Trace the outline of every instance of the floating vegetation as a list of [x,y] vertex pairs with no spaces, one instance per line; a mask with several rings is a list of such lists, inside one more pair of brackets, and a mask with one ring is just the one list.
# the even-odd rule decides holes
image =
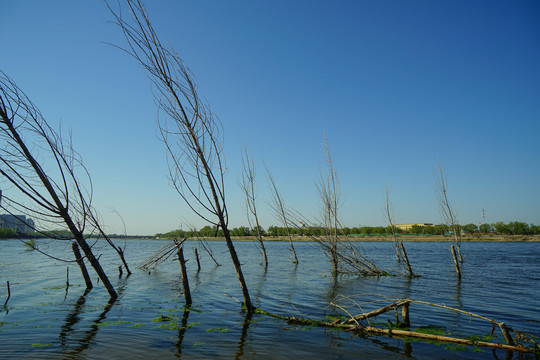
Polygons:
[[219,328],[209,328],[205,331],[209,332],[213,332],[224,333],[229,331],[231,329]]
[[442,335],[447,334],[445,328],[437,325],[429,325],[425,326],[422,326],[415,329],[414,331],[419,333],[435,335]]
[[32,251],[37,249],[37,244],[36,240],[32,239],[30,239],[28,240],[23,242],[26,251]]
[[122,321],[121,320],[114,322],[110,321],[100,322],[102,323],[97,323],[94,325],[99,326],[108,326],[122,324],[126,324],[131,322],[129,321]]
[[171,317],[161,315],[157,318],[151,320],[154,322],[158,322],[171,321]]

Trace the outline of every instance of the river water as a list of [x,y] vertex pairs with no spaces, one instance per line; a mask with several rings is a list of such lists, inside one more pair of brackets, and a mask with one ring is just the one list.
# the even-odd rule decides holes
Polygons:
[[[209,359],[434,359],[538,359],[535,355],[520,355],[499,350],[466,348],[377,336],[359,337],[346,332],[314,327],[290,325],[281,320],[257,314],[247,318],[236,299],[242,299],[242,294],[224,242],[208,242],[220,266],[216,266],[198,241],[185,242],[185,252],[194,307],[185,312],[178,261],[171,259],[150,271],[135,268],[168,242],[151,240],[127,240],[125,253],[133,274],[119,276],[117,254],[103,241],[94,245],[94,252],[101,255],[100,261],[120,295],[118,300],[109,305],[107,292],[89,267],[95,288],[87,293],[77,265],[49,258],[35,251],[30,251],[20,240],[2,240],[0,244],[0,359]],[[293,264],[287,242],[266,242],[269,264],[267,272],[261,264],[262,256],[254,242],[240,241],[235,244],[252,298],[256,306],[273,313],[323,320],[343,312],[329,304],[336,301],[353,313],[367,312],[389,304],[379,300],[406,298],[454,307],[490,318],[536,336],[540,335],[540,243],[482,242],[463,243],[462,252],[465,260],[461,282],[457,281],[448,243],[432,242],[405,243],[412,267],[422,277],[410,279],[404,276],[372,277],[330,276],[331,266],[317,244],[312,242],[295,242],[299,264]],[[411,329],[435,325],[454,336],[485,335],[491,333],[491,324],[461,314],[414,303],[410,307]],[[357,242],[367,256],[381,268],[396,269],[392,242]],[[39,249],[72,260],[70,242],[38,240]],[[372,319],[371,325],[384,327],[386,320],[395,320],[395,315],[391,313]],[[199,272],[192,251],[196,247],[201,255],[201,268]],[[5,307],[1,307],[7,298],[6,280],[10,282],[11,296]],[[497,329],[494,341],[504,342]],[[70,286],[66,288],[67,267]]]

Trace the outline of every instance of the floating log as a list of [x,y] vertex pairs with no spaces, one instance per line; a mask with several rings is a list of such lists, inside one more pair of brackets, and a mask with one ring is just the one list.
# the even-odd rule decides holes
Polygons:
[[381,329],[369,326],[356,325],[352,327],[344,330],[363,333],[384,335],[392,337],[396,336],[401,337],[410,337],[437,341],[464,345],[484,347],[522,352],[534,352],[534,350],[526,348],[523,346],[519,346],[503,344],[472,340],[463,339],[431,334],[427,334],[411,331],[396,329]]
[[362,320],[379,315],[395,309],[402,305],[409,304],[410,300],[406,299],[405,299],[393,303],[382,308],[372,311],[368,313],[365,313],[353,316],[353,317],[345,322],[345,324],[350,324],[355,323],[359,320]]
[[[472,346],[485,347],[513,351],[532,353],[540,350],[539,344],[532,339],[534,338],[519,333],[514,330],[507,327],[504,323],[500,323],[490,319],[458,309],[456,309],[441,305],[407,299],[403,299],[371,312],[353,316],[349,320],[342,322],[340,318],[332,322],[321,321],[317,321],[309,319],[283,316],[267,312],[260,309],[256,309],[257,313],[267,315],[287,321],[287,323],[294,324],[341,329],[345,331],[363,334],[382,335],[392,337],[405,337],[421,339]],[[428,334],[413,331],[398,329],[384,329],[362,325],[358,321],[379,315],[395,309],[400,306],[402,307],[403,324],[410,326],[409,304],[412,302],[426,304],[457,311],[486,320],[500,327],[508,344],[501,344],[483,341],[471,340],[438,335]],[[522,337],[533,344],[532,348],[526,347],[520,344],[515,345],[510,334],[510,330]]]

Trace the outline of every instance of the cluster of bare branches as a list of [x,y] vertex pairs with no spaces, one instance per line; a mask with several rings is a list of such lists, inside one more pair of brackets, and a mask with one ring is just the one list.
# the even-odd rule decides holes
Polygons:
[[170,180],[179,195],[195,214],[222,230],[242,289],[245,307],[250,311],[253,307],[238,257],[228,229],[228,217],[224,189],[224,167],[222,149],[221,123],[214,115],[207,104],[199,95],[195,78],[187,66],[176,52],[162,44],[152,25],[148,14],[142,2],[138,0],[126,0],[129,18],[123,16],[121,10],[116,11],[109,7],[116,23],[123,33],[126,41],[126,47],[119,47],[137,61],[148,74],[152,82],[155,101],[162,116],[158,116],[159,134],[166,148]]
[[391,230],[391,234],[393,239],[397,262],[400,264],[404,264],[411,278],[417,276],[413,271],[411,266],[402,240],[397,236],[394,221],[394,216],[393,207],[392,203],[390,199],[390,189],[387,185],[385,193],[384,212],[387,221]]
[[[451,251],[453,255],[457,275],[460,277],[461,275],[460,267],[458,263],[463,263],[463,259],[461,253],[461,226],[460,226],[457,218],[457,214],[451,205],[448,196],[448,185],[446,175],[442,165],[439,164],[438,171],[435,176],[435,184],[438,203],[441,216],[445,224],[448,225],[453,235],[454,241],[454,245],[451,246]],[[455,250],[457,248],[457,255],[456,257]]]
[[39,110],[19,87],[4,72],[0,71],[0,135],[3,145],[0,149],[0,180],[8,188],[4,190],[0,208],[10,214],[32,219],[25,222],[40,234],[60,227],[69,229],[71,237],[67,238],[59,236],[58,238],[73,240],[77,243],[107,289],[112,299],[116,298],[117,294],[87,242],[84,233],[103,232],[91,205],[92,197],[92,187],[90,176],[79,155],[74,149],[70,137],[64,138],[49,125]]
[[290,246],[290,250],[293,256],[293,263],[298,264],[298,259],[292,238],[290,230],[290,226],[295,223],[293,219],[291,222],[291,212],[286,206],[282,197],[277,187],[276,183],[270,170],[266,168],[270,191],[271,198],[271,202],[269,204],[273,212],[276,219],[282,222],[282,224],[286,230],[289,241]]
[[[330,305],[344,311],[346,315],[343,319],[337,319],[330,325],[338,327],[356,326],[353,330],[374,334],[409,337],[475,346],[503,349],[522,352],[536,352],[540,349],[540,345],[535,336],[512,328],[501,322],[465,310],[425,301],[406,299],[391,299],[379,294],[360,294],[352,296],[342,296],[335,300]],[[419,306],[433,308],[465,315],[467,320],[477,319],[487,322],[491,325],[491,337],[494,336],[496,328],[500,329],[506,344],[479,341],[447,336],[428,334],[408,330],[411,326],[410,304],[415,304]],[[369,322],[370,318],[392,311],[395,312],[396,325],[404,329],[382,329],[373,327]],[[367,312],[363,309],[378,303],[387,304],[380,308]],[[360,325],[361,320],[367,320],[368,326]],[[402,316],[400,320],[397,308],[401,308]],[[360,314],[352,315],[359,310]]]
[[326,157],[327,169],[327,173],[320,172],[320,178],[317,187],[320,196],[321,206],[321,215],[325,230],[325,240],[321,245],[332,262],[334,275],[338,273],[339,257],[338,251],[339,235],[339,230],[341,226],[339,222],[338,210],[342,206],[341,191],[337,174],[333,164],[328,143],[327,134],[323,133],[323,150]]
[[246,214],[249,227],[252,228],[254,224],[257,232],[257,240],[260,246],[263,255],[265,270],[268,266],[268,259],[262,235],[262,230],[259,221],[256,204],[256,197],[255,182],[256,170],[254,161],[248,152],[247,148],[244,148],[242,159],[242,176],[239,184],[245,196]]
[[[303,226],[324,228],[324,236],[307,235],[310,239],[318,243],[332,264],[332,273],[335,277],[339,274],[349,274],[367,276],[387,275],[386,271],[378,268],[372,260],[368,259],[355,243],[351,241],[344,235],[338,212],[342,204],[339,183],[336,171],[333,164],[328,145],[327,138],[325,133],[323,147],[327,161],[328,173],[324,175],[321,170],[321,176],[317,186],[321,201],[321,220],[310,219],[298,211],[286,207],[278,190],[275,182],[269,170],[267,170],[272,199],[270,205],[277,219],[281,221],[287,230],[291,227],[301,228]],[[296,259],[291,235],[289,230],[288,232],[291,248]]]
[[373,261],[367,258],[358,247],[343,234],[339,211],[343,203],[341,196],[341,189],[336,169],[334,167],[328,143],[327,133],[323,133],[323,151],[325,155],[327,168],[326,174],[321,171],[320,178],[317,187],[319,193],[321,204],[321,213],[322,223],[325,230],[325,235],[317,241],[325,253],[332,263],[334,276],[341,273],[360,275],[385,275],[386,272],[378,268]]

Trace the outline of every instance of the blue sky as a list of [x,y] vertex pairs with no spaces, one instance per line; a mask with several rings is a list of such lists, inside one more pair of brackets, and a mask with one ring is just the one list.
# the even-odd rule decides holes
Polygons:
[[[200,93],[223,122],[226,169],[226,193],[232,227],[247,224],[243,198],[237,184],[241,171],[241,150],[244,144],[250,149],[257,166],[258,207],[263,228],[277,223],[266,202],[269,198],[264,165],[270,168],[287,205],[316,218],[319,204],[315,183],[325,163],[322,148],[323,131],[327,132],[334,165],[339,175],[344,203],[340,212],[345,226],[386,225],[382,209],[386,185],[390,186],[397,223],[441,222],[433,182],[439,161],[447,172],[450,199],[462,223],[478,223],[485,208],[487,222],[518,221],[540,224],[540,4],[536,1],[183,1],[147,1],[152,22],[161,39],[175,49],[197,77]],[[93,176],[94,202],[111,234],[124,232],[117,212],[123,216],[129,234],[153,234],[191,225],[199,227],[206,225],[192,214],[168,183],[164,147],[156,137],[156,111],[149,81],[142,69],[127,55],[105,43],[125,44],[103,1],[56,1],[2,0],[0,68],[16,81],[50,122],[72,130],[75,147]]]

